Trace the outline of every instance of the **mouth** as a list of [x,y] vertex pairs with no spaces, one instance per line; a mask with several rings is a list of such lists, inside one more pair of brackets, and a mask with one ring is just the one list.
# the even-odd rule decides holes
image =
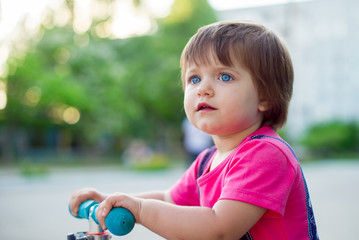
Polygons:
[[204,111],[208,111],[215,110],[217,109],[205,103],[199,103],[197,106],[197,112]]

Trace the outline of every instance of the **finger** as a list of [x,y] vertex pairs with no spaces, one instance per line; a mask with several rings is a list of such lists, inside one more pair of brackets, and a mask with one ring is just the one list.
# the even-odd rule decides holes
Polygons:
[[77,216],[79,211],[79,207],[81,203],[87,200],[93,200],[98,201],[100,200],[95,199],[97,195],[97,198],[101,198],[100,194],[96,194],[98,193],[96,189],[90,188],[84,188],[82,189],[81,189],[74,191],[70,200],[70,209],[73,215],[76,216]]
[[101,225],[104,230],[108,229],[107,228],[105,221],[106,218],[109,212],[110,211],[106,208],[103,208],[101,215],[102,217],[102,225]]
[[95,216],[96,214],[96,218],[99,223],[100,226],[103,226],[102,211],[101,205],[100,204],[96,211]]
[[70,207],[71,211],[74,216],[77,216],[79,212],[79,208],[80,204],[89,199],[88,196],[81,192],[77,192],[79,193],[74,194],[70,202]]
[[121,207],[123,202],[122,202],[124,195],[121,193],[114,193],[106,198],[104,201],[102,201],[98,208],[96,215],[97,219],[99,222],[100,226],[104,227],[103,228],[103,229],[107,229],[105,224],[105,220],[112,208],[117,207]]
[[75,191],[72,196],[70,200],[70,204],[69,202],[70,208],[72,215],[77,216],[78,214],[78,210],[80,203],[78,197],[78,191]]
[[105,201],[100,204],[96,213],[96,217],[98,221],[100,226],[105,230],[107,229],[105,222],[105,220],[109,212],[112,207],[107,205],[110,205]]

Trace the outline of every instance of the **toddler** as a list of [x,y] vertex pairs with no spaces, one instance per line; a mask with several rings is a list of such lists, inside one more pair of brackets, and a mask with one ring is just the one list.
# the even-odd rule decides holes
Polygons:
[[101,202],[96,216],[105,230],[104,219],[113,207],[124,207],[130,210],[138,223],[167,239],[248,239],[277,240],[288,239],[293,240],[318,239],[314,217],[305,180],[300,166],[292,149],[276,132],[285,124],[293,86],[293,69],[291,59],[285,44],[276,34],[262,25],[251,22],[220,22],[202,27],[189,41],[183,51],[180,61],[184,94],[184,106],[187,117],[194,126],[212,136],[215,146],[202,152],[179,180],[167,191],[146,192],[132,195],[120,193],[105,194],[91,188],[85,188],[74,192],[70,201],[71,212],[76,215],[81,202],[89,199]]

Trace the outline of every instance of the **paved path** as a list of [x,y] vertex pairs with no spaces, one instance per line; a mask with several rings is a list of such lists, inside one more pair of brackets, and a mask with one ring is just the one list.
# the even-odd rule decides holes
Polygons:
[[[116,167],[105,167],[100,169],[90,168],[80,169],[60,169],[52,170],[48,176],[27,178],[22,176],[14,169],[0,169],[0,224],[1,228],[0,239],[7,240],[29,240],[66,239],[66,233],[87,230],[87,220],[79,220],[70,216],[67,210],[69,199],[73,190],[81,187],[92,186],[106,192],[121,191],[129,193],[157,189],[165,189],[169,187],[181,176],[183,169],[177,169],[160,172],[129,172],[123,171]],[[310,190],[320,236],[323,240],[352,239],[358,239],[356,230],[359,229],[359,222],[357,218],[359,214],[359,161],[353,162],[331,162],[305,164],[303,168],[305,173]],[[137,224],[132,232],[124,237],[113,237],[112,240],[121,239],[133,240],[138,239],[154,240],[163,239]]]

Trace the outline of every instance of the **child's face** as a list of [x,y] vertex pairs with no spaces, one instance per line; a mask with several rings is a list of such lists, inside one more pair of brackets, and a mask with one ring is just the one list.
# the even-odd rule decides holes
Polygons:
[[243,65],[237,62],[231,67],[221,64],[216,57],[212,54],[209,59],[208,63],[197,65],[191,61],[187,66],[184,73],[184,89],[185,93],[184,102],[184,107],[188,118],[194,126],[207,133],[213,135],[224,136],[242,132],[250,128],[261,126],[263,111],[267,110],[266,102],[260,101],[257,90],[255,86],[250,73],[245,69]]

